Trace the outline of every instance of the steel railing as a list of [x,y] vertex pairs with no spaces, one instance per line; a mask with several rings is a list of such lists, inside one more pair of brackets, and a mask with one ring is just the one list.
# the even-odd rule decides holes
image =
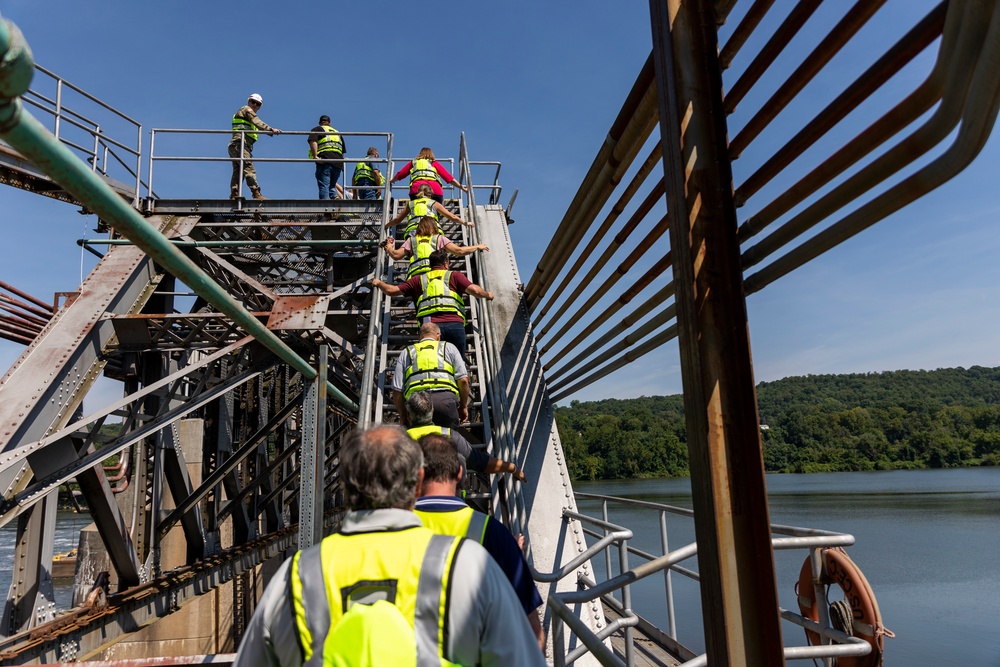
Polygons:
[[[133,206],[137,206],[141,187],[142,125],[132,118],[43,67],[35,65],[36,76],[31,87],[21,98],[24,103],[52,120],[48,128],[57,139],[88,163],[92,171],[108,179],[114,179],[118,174],[113,165],[117,165],[133,184],[126,186],[133,191]],[[125,139],[124,135],[131,135],[134,139]]]
[[[155,198],[153,187],[154,165],[171,162],[194,163],[237,163],[241,173],[245,162],[263,163],[316,164],[319,160],[307,157],[258,157],[246,158],[242,157],[246,133],[268,134],[258,130],[204,129],[154,128],[150,131],[150,140],[147,171],[148,175],[147,199]],[[214,146],[212,152],[194,155],[157,154],[157,135],[163,136],[174,135],[190,136],[205,135],[241,135],[240,157],[235,158],[223,155]],[[383,140],[385,147],[385,156],[371,159],[366,156],[358,157],[346,157],[323,161],[337,163],[343,166],[341,177],[345,194],[353,191],[354,187],[349,181],[347,166],[364,162],[368,162],[381,166],[391,166],[392,134],[384,132],[335,132],[342,137],[369,137]],[[281,136],[308,136],[314,134],[334,134],[332,133],[317,133],[310,130],[281,131]],[[388,200],[390,176],[383,172],[386,177],[386,184],[382,187],[384,200]],[[244,183],[242,177],[239,182],[239,196],[243,196]]]
[[[584,527],[584,533],[596,540],[572,561],[551,573],[532,572],[536,581],[553,582],[569,576],[582,564],[603,556],[606,578],[598,582],[579,574],[577,592],[550,593],[547,603],[552,612],[552,634],[555,646],[562,646],[565,625],[575,634],[582,644],[565,655],[556,653],[554,664],[558,667],[570,664],[589,652],[603,665],[625,665],[631,667],[635,664],[634,627],[655,627],[632,610],[632,586],[642,580],[657,574],[663,575],[666,608],[669,627],[665,634],[676,643],[666,648],[679,654],[685,667],[707,665],[706,655],[694,655],[680,643],[676,632],[674,597],[671,574],[676,573],[698,582],[699,574],[681,564],[698,555],[696,542],[673,549],[669,548],[667,515],[693,519],[693,510],[664,504],[596,494],[576,493],[577,498],[601,501],[601,519],[568,510],[563,512],[565,522],[579,521]],[[824,586],[817,586],[815,591],[819,620],[815,621],[785,609],[777,609],[781,618],[804,629],[817,633],[823,638],[824,645],[785,646],[785,660],[838,658],[868,655],[872,647],[864,640],[847,634],[831,625],[827,611],[829,604]],[[773,550],[808,549],[814,582],[819,580],[822,570],[821,549],[853,545],[856,539],[850,534],[771,523]],[[650,510],[659,513],[661,555],[652,554],[628,544],[633,537],[633,531],[609,520],[609,508],[611,504],[631,510]],[[597,599],[614,608],[622,617],[595,633],[573,615],[572,606],[596,602]],[[625,661],[596,647],[622,629],[625,640]],[[634,568],[629,563],[630,554],[645,561]],[[612,550],[617,550],[618,574],[614,576]],[[620,601],[613,593],[620,593]]]

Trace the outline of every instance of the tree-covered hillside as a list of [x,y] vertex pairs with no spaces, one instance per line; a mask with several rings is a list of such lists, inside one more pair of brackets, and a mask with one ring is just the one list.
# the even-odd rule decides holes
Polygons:
[[[893,371],[880,373],[794,377],[758,384],[758,395],[767,471],[807,472],[992,465],[1000,458],[1000,368],[973,367],[930,371]],[[688,473],[682,396],[669,396],[592,402],[573,401],[570,406],[556,408],[557,423],[572,477],[582,479],[676,476]]]

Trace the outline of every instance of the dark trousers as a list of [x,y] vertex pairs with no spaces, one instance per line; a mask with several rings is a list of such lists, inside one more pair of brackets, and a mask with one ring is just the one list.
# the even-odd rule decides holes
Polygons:
[[441,340],[451,343],[457,348],[463,359],[467,361],[466,350],[467,352],[467,340],[465,328],[465,324],[460,322],[434,322],[439,328],[441,332]]
[[458,398],[452,391],[446,390],[435,390],[429,392],[434,409],[433,419],[433,423],[440,426],[448,428],[454,428],[460,425],[460,421],[458,411]]

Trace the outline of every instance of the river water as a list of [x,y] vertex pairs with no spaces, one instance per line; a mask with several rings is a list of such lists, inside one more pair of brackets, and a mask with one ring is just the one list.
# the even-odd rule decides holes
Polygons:
[[[766,476],[772,522],[851,533],[858,541],[846,550],[867,577],[874,591],[886,626],[897,635],[886,641],[886,667],[1000,667],[1000,567],[1000,468],[963,469]],[[691,508],[690,479],[628,480],[574,483],[575,491],[619,496]],[[700,602],[696,582],[674,574],[678,638],[698,653],[703,651]],[[611,507],[610,521],[630,527],[636,535],[631,544],[651,553],[661,554],[658,515]],[[805,551],[777,551],[775,558],[781,607],[798,611],[793,590]],[[666,628],[663,577],[653,576],[633,593],[633,607],[661,627]],[[693,541],[693,525],[687,519],[667,520],[671,550]],[[797,626],[782,622],[786,645],[803,645],[805,636]],[[581,512],[600,516],[599,502],[579,499]],[[695,560],[683,564],[696,571]],[[631,565],[642,562],[634,556]]]

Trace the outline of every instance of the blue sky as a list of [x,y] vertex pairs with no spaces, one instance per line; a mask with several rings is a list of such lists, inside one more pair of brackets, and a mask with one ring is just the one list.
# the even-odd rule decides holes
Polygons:
[[[523,280],[530,275],[601,144],[651,47],[647,2],[513,2],[426,6],[389,2],[361,6],[324,3],[212,3],[183,0],[152,3],[118,0],[92,2],[1,0],[0,13],[23,29],[37,62],[135,118],[147,128],[223,128],[249,93],[258,91],[266,100],[260,117],[283,130],[309,130],[324,112],[341,131],[393,131],[396,157],[409,156],[425,144],[442,156],[457,156],[459,133],[465,131],[472,159],[502,161],[503,202],[519,189],[511,232]],[[757,380],[772,380],[791,375],[998,364],[994,333],[1000,320],[996,182],[998,146],[992,139],[974,164],[949,184],[747,300]],[[74,289],[80,280],[81,256],[74,240],[93,235],[93,221],[69,206],[3,186],[0,203],[6,242],[0,245],[0,278],[41,298]],[[681,385],[676,345],[668,345],[632,367],[575,395],[583,400],[680,392]],[[156,183],[164,196],[227,196],[228,166],[218,165],[205,177],[164,169]],[[818,79],[817,91],[787,111],[794,123],[838,91],[872,56],[862,48],[849,50],[839,61],[844,74]],[[311,169],[301,165],[298,170],[259,168],[265,195],[305,199],[315,195]],[[882,11],[879,44],[887,44],[935,4],[929,0],[891,0]],[[733,166],[738,183],[785,130],[780,122]],[[843,3],[826,3],[788,53],[799,57]],[[296,155],[305,150],[302,137],[262,138],[258,156]],[[912,89],[928,70],[933,54],[924,54],[918,65],[886,86],[895,96]],[[777,78],[766,77],[733,118],[730,134],[776,84]],[[8,367],[21,347],[0,341],[0,367]],[[851,120],[856,129],[875,119],[864,107]],[[367,141],[349,140],[349,154],[360,155]],[[778,0],[774,15],[787,14],[788,0]],[[755,210],[753,201],[739,213],[741,221]],[[750,2],[742,0],[727,30]],[[218,137],[220,156],[228,139]]]

